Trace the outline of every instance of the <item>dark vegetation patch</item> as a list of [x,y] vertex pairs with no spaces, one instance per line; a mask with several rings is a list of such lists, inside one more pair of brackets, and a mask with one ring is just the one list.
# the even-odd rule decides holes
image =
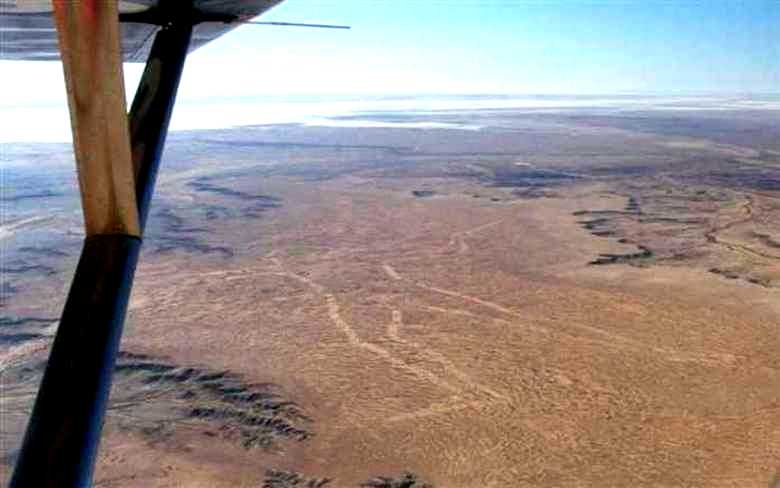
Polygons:
[[578,221],[585,230],[587,230],[593,235],[601,237],[616,236],[615,224],[612,220],[605,217],[599,217],[594,219]]
[[50,190],[43,190],[29,193],[25,193],[14,195],[6,195],[0,198],[0,202],[5,203],[9,203],[18,202],[26,200],[31,200],[55,197],[63,196],[63,193],[54,192]]
[[735,163],[735,171],[712,171],[704,176],[715,185],[721,185],[729,188],[766,191],[775,191],[780,190],[780,173],[770,168],[766,168],[755,166],[751,166]]
[[501,166],[494,169],[493,174],[488,182],[490,186],[499,187],[510,187],[533,188],[560,186],[578,181],[580,177],[569,173],[554,170],[515,166]]
[[731,112],[721,114],[705,113],[693,110],[670,115],[666,115],[656,112],[629,112],[618,115],[595,114],[577,115],[565,115],[558,118],[580,124],[596,127],[611,127],[638,132],[670,136],[684,136],[709,139],[719,143],[740,145],[749,144],[753,147],[775,146],[780,135],[776,124],[770,117],[750,118]]
[[655,165],[616,165],[614,166],[599,166],[588,169],[588,174],[594,177],[614,178],[635,177],[645,177],[657,175],[661,170],[663,166]]
[[635,212],[631,212],[618,210],[581,210],[573,212],[573,216],[599,216],[614,217],[630,215],[635,215]]
[[738,279],[742,276],[740,273],[734,270],[726,269],[714,267],[707,270],[711,273],[716,274],[728,279]]
[[34,317],[18,317],[2,316],[0,319],[0,344],[5,345],[16,345],[31,341],[50,337],[50,335],[44,332],[48,327],[57,322],[57,319],[53,319]]
[[214,178],[205,176],[194,179],[186,184],[198,192],[212,193],[217,195],[235,198],[245,201],[249,201],[253,203],[252,208],[257,210],[277,208],[281,206],[279,198],[266,195],[250,193],[214,183]]
[[247,449],[257,447],[267,449],[279,447],[279,440],[304,441],[313,434],[307,429],[311,421],[294,402],[282,398],[278,385],[245,383],[238,374],[227,371],[217,371],[206,368],[181,366],[144,355],[121,352],[115,370],[115,385],[111,406],[130,405],[137,415],[133,422],[126,424],[125,428],[139,430],[153,440],[164,440],[178,424],[199,425],[205,429],[204,434],[232,440]]
[[46,247],[29,246],[19,247],[19,252],[24,253],[47,257],[52,257],[56,258],[63,257],[67,257],[68,253],[60,250]]
[[682,218],[670,217],[656,216],[647,217],[638,219],[638,222],[643,223],[669,223],[683,225],[703,225],[707,223],[707,219],[701,218]]
[[638,214],[642,213],[640,204],[635,196],[629,196],[628,201],[625,207],[625,211],[629,213]]
[[18,260],[14,265],[6,266],[2,266],[2,272],[9,274],[26,274],[30,273],[41,274],[46,276],[50,276],[56,274],[57,270],[50,266],[39,264],[28,264]]
[[[280,470],[267,470],[265,476],[262,488],[322,488],[330,485],[332,480],[328,478],[310,478],[296,472]],[[400,476],[396,477],[377,476],[364,482],[359,485],[360,488],[434,488],[432,484],[421,481],[417,475],[409,472],[404,472]]]
[[730,280],[735,280],[740,279],[752,284],[768,288],[774,287],[773,286],[772,280],[768,278],[754,276],[750,276],[747,271],[743,271],[732,269],[713,267],[708,270],[709,272],[723,277]]
[[753,284],[767,288],[772,287],[772,280],[766,278],[751,276],[747,276],[745,280],[752,284]]
[[45,328],[58,320],[58,319],[34,317],[18,317],[0,316],[0,331],[10,328],[27,327],[34,327]]
[[598,258],[588,263],[590,265],[622,264],[621,263],[641,266],[646,263],[642,262],[654,257],[654,253],[649,249],[641,244],[636,246],[641,250],[633,253],[619,254],[600,254]]
[[[681,184],[699,186],[706,185],[709,189],[706,194],[701,195],[705,198],[712,198],[719,192],[726,192],[775,191],[780,190],[780,172],[771,160],[765,164],[753,163],[731,157],[720,157],[708,155],[700,155],[692,157],[680,162],[683,170],[674,171],[668,171],[667,176]],[[693,198],[692,194],[689,198]]]
[[600,237],[616,238],[618,243],[635,245],[638,250],[621,254],[602,254],[588,264],[594,265],[627,264],[644,267],[657,262],[677,263],[703,256],[703,247],[708,242],[716,242],[713,225],[721,211],[741,202],[746,197],[727,189],[715,189],[675,183],[669,175],[655,180],[645,181],[633,180],[622,185],[619,191],[608,192],[613,195],[626,196],[627,200],[623,208],[614,210],[582,210],[574,212],[574,216],[581,217],[579,224],[592,235]]
[[265,474],[265,479],[261,488],[322,488],[330,484],[331,480],[327,478],[309,478],[299,473],[289,471],[277,470],[267,470]]
[[[573,212],[575,216],[589,216],[594,218],[579,221],[580,225],[591,234],[598,237],[618,237],[617,242],[623,244],[634,244],[626,238],[620,228],[620,219],[628,218],[641,221],[640,215],[645,215],[638,199],[633,195],[628,197],[624,210],[586,210]],[[622,254],[603,253],[587,264],[591,265],[628,264],[642,266],[647,264],[647,260],[654,257],[654,253],[645,245],[635,244],[640,251]]]
[[29,333],[2,333],[0,336],[0,344],[5,345],[14,345],[23,343],[29,341],[39,339],[45,337],[41,334]]
[[622,234],[619,229],[619,223],[620,219],[628,217],[633,217],[644,214],[637,198],[634,196],[629,196],[624,210],[583,210],[574,212],[573,215],[578,216],[587,216],[591,219],[580,220],[579,224],[592,235],[600,237],[620,237]]
[[214,220],[224,218],[229,218],[234,216],[234,212],[230,209],[226,207],[215,205],[208,205],[205,209],[205,216],[206,220]]
[[14,284],[6,280],[4,281],[0,281],[0,305],[5,304],[7,300],[15,295],[19,292],[19,288]]
[[[242,201],[245,204],[237,210],[241,217],[248,218],[259,218],[265,211],[281,207],[281,199],[277,197],[267,195],[251,193],[221,184],[215,183],[216,177],[212,176],[204,176],[194,179],[186,184],[198,192],[212,194]],[[205,218],[208,220],[213,220],[220,217],[230,217],[236,214],[224,207],[212,205],[206,208]],[[252,175],[254,178],[258,175]]]
[[335,144],[308,142],[279,142],[244,140],[236,140],[224,141],[212,139],[203,140],[209,144],[222,145],[227,145],[233,148],[240,146],[247,147],[258,147],[280,149],[324,149],[347,150],[380,150],[395,154],[411,151],[410,148],[386,145],[360,144]]
[[181,233],[202,233],[208,231],[205,228],[188,226],[186,220],[182,217],[175,213],[173,209],[169,208],[164,208],[159,210],[155,213],[155,217],[160,220],[166,232],[178,234]]
[[757,232],[753,232],[753,236],[759,239],[761,243],[771,248],[780,249],[780,241],[774,239],[771,235]]
[[213,246],[206,243],[202,240],[192,236],[164,236],[157,239],[157,242],[153,252],[161,254],[178,250],[183,250],[187,252],[203,254],[218,254],[226,258],[230,258],[234,255],[233,251],[229,248],[225,246]]
[[531,199],[544,198],[555,197],[556,193],[550,190],[545,188],[535,187],[527,187],[523,188],[515,188],[511,191],[513,195],[518,198]]
[[208,243],[200,234],[207,233],[207,229],[188,225],[186,220],[170,208],[164,208],[157,211],[154,215],[158,224],[162,226],[162,233],[151,241],[154,246],[153,252],[160,254],[181,250],[185,252],[203,254],[203,255],[216,254],[226,258],[232,257],[234,253],[231,249],[225,246],[215,246]]
[[381,476],[373,478],[365,482],[360,485],[361,488],[433,488],[433,485],[420,480],[416,474],[408,472],[405,472],[396,478]]
[[[202,176],[187,182],[187,186],[202,194],[209,194],[227,198],[232,201],[224,205],[219,202],[201,202],[191,208],[181,208],[163,207],[154,213],[154,224],[160,228],[149,241],[153,247],[153,252],[160,254],[180,250],[185,252],[206,255],[215,255],[227,258],[234,257],[234,250],[229,246],[213,244],[208,237],[210,230],[206,223],[224,218],[259,218],[264,211],[281,207],[281,199],[271,196],[251,193],[216,182],[217,176]],[[237,205],[234,200],[241,202]]]
[[[150,356],[121,351],[118,355],[106,420],[122,430],[139,433],[151,443],[168,442],[179,429],[198,432],[208,437],[220,438],[247,449],[257,448],[275,451],[282,450],[284,442],[302,442],[311,437],[311,421],[295,403],[286,398],[281,387],[268,383],[248,383],[237,373],[182,365]],[[25,400],[3,407],[15,409],[6,413],[14,415],[28,415],[31,409],[35,390],[46,365],[45,359],[34,359],[8,367],[3,372],[3,381],[0,385],[0,395],[19,394]],[[6,334],[0,344],[29,339],[15,334]],[[42,321],[47,319],[23,319],[7,318],[6,322],[13,324]],[[11,453],[14,446],[5,446],[0,452]]]

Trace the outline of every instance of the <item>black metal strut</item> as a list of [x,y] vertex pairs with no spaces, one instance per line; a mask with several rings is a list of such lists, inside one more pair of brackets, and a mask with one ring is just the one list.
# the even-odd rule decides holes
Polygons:
[[165,142],[179,84],[192,34],[193,24],[188,21],[180,23],[171,22],[162,27],[157,34],[130,110],[129,125],[132,150],[132,156],[136,179],[136,194],[139,210],[139,222],[142,230],[145,225],[155,184],[158,169]]
[[[94,235],[86,238],[47,364],[10,484],[14,488],[80,488],[90,486],[115,364],[134,275],[142,239],[126,235]],[[157,34],[129,114],[132,152],[136,179],[136,190],[141,230],[145,224],[174,103],[193,29],[192,15],[171,17]],[[176,1],[178,13],[186,13],[182,1]]]

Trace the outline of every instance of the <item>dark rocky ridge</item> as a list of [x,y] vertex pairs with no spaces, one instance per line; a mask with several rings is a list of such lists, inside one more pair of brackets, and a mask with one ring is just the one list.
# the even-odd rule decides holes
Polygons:
[[0,316],[0,344],[5,345],[16,345],[31,341],[50,337],[50,334],[44,333],[46,329],[57,322],[59,320],[55,319],[32,317],[20,317]]
[[187,220],[179,215],[171,208],[163,208],[154,213],[157,225],[162,227],[162,234],[149,239],[153,247],[153,252],[159,254],[181,250],[189,253],[206,254],[216,254],[226,258],[233,257],[233,251],[228,247],[211,245],[202,235],[208,233],[206,228],[186,225]]
[[[115,370],[115,391],[117,395],[110,408],[116,408],[116,404],[132,405],[145,412],[145,421],[124,425],[129,429],[147,428],[144,433],[158,440],[164,439],[170,427],[180,422],[200,424],[207,429],[206,433],[235,441],[245,448],[280,448],[279,442],[283,440],[304,441],[313,434],[307,427],[311,421],[294,402],[281,398],[281,387],[271,384],[247,384],[238,374],[228,371],[215,371],[208,368],[186,367],[143,355],[121,352]],[[147,413],[156,411],[156,416]]]
[[331,480],[327,478],[308,478],[299,473],[289,471],[277,470],[266,470],[265,479],[261,488],[322,488],[330,484]]
[[361,484],[360,488],[434,488],[432,484],[421,481],[415,473],[406,472],[395,478],[382,476],[376,477]]
[[643,260],[648,260],[654,256],[653,252],[649,249],[641,245],[636,246],[641,250],[633,253],[619,254],[600,254],[598,258],[589,262],[590,265],[598,265],[617,264],[624,263],[634,265],[641,266]]
[[[266,477],[262,486],[264,488],[322,488],[331,485],[332,480],[328,478],[311,478],[296,472],[280,470],[266,470]],[[365,481],[359,485],[359,488],[435,488],[432,484],[422,482],[415,473],[405,472],[397,477],[377,476]]]
[[186,184],[198,192],[215,194],[215,195],[237,199],[244,202],[249,202],[249,205],[242,206],[240,211],[242,216],[248,218],[258,218],[264,211],[281,207],[281,199],[271,196],[251,193],[215,183],[216,177],[203,176],[195,179]]
[[55,197],[59,197],[64,195],[63,193],[55,192],[48,190],[19,194],[15,195],[5,195],[0,198],[0,203],[13,203],[20,202],[26,200],[30,200],[45,199]]
[[[312,422],[294,402],[284,398],[282,387],[267,383],[247,383],[239,374],[229,371],[217,371],[209,368],[185,366],[150,356],[122,351],[118,356],[106,422],[120,429],[140,433],[152,443],[167,442],[175,434],[177,427],[195,428],[207,436],[216,437],[235,443],[245,449],[258,448],[275,451],[282,450],[285,442],[303,442],[313,435],[310,427]],[[7,413],[15,415],[28,415],[32,405],[34,391],[47,362],[40,360],[14,366],[5,371],[1,394],[22,389],[29,392],[25,401],[6,408]],[[0,325],[15,327],[25,324],[41,325],[51,323],[50,319],[26,318],[4,318]],[[14,332],[0,335],[0,344],[33,339],[34,333]],[[15,456],[8,450],[10,463]]]

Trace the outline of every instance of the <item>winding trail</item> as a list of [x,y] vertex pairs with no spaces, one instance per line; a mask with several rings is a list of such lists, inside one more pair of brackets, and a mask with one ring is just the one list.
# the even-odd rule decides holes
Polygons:
[[471,250],[466,238],[476,233],[499,224],[503,222],[503,218],[499,220],[494,221],[471,228],[464,231],[454,232],[451,236],[447,246],[452,247],[458,244],[458,254],[464,254]]
[[395,280],[402,280],[402,277],[389,265],[384,263],[383,268],[383,269],[387,275],[391,278]]
[[[340,305],[335,295],[325,287],[306,276],[290,271],[276,258],[268,258],[278,267],[279,271],[263,273],[292,279],[307,286],[324,299],[329,320],[345,337],[351,346],[363,350],[388,362],[394,367],[409,373],[449,392],[452,396],[447,400],[415,411],[402,413],[388,418],[387,422],[394,422],[444,413],[477,406],[484,407],[498,402],[505,403],[510,401],[510,397],[474,380],[443,354],[434,349],[403,338],[401,332],[405,324],[401,310],[393,309],[386,331],[387,336],[393,344],[392,348],[364,340],[343,316]],[[382,268],[394,280],[404,279],[389,264]],[[400,358],[405,355],[412,355],[419,364],[411,364]],[[441,373],[434,373],[434,369]]]
[[718,233],[739,225],[748,223],[754,220],[757,214],[755,207],[755,199],[750,195],[745,195],[745,201],[742,205],[743,218],[730,221],[720,226],[716,224],[711,227],[705,234],[706,241],[721,246],[730,251],[741,255],[747,258],[756,258],[762,260],[766,259],[773,260],[779,260],[780,256],[773,254],[760,251],[753,248],[747,245],[726,240],[718,236]]
[[[279,258],[269,255],[263,266],[238,270],[196,274],[199,278],[211,276],[227,279],[239,279],[262,275],[284,278],[303,284],[323,300],[328,320],[344,337],[348,345],[387,362],[394,370],[403,372],[448,392],[449,397],[416,410],[389,416],[385,422],[399,422],[444,414],[470,408],[490,408],[511,403],[511,396],[476,380],[461,369],[450,359],[435,349],[408,339],[404,333],[407,326],[419,329],[422,324],[405,324],[403,310],[392,308],[389,319],[385,326],[387,341],[371,342],[363,338],[345,316],[336,295],[326,287],[303,274],[290,271]],[[667,361],[693,362],[718,366],[733,364],[737,356],[721,353],[699,354],[653,346],[596,327],[560,320],[548,324],[530,323],[524,315],[510,307],[458,291],[429,284],[423,281],[409,279],[388,263],[382,263],[381,268],[393,282],[409,283],[417,288],[456,299],[497,313],[504,317],[489,317],[472,310],[429,305],[422,308],[433,312],[451,314],[499,323],[507,327],[522,327],[541,334],[565,336],[577,341],[585,341],[602,347],[645,354],[650,353],[662,355]],[[561,329],[574,329],[588,333],[585,337]]]
[[[734,355],[720,352],[712,352],[704,354],[691,353],[662,347],[654,346],[596,327],[569,321],[564,325],[602,338],[601,340],[590,338],[591,341],[613,349],[635,351],[641,353],[652,352],[662,356],[667,360],[677,362],[692,362],[716,366],[729,365],[733,364],[738,357]],[[413,285],[427,290],[447,296],[458,298],[485,307],[516,319],[526,319],[522,314],[505,306],[490,301],[452,290],[433,286],[421,281],[415,281]],[[559,329],[547,326],[523,324],[525,326],[549,334],[562,334],[581,341],[582,337],[567,333]],[[406,279],[387,263],[383,267],[393,271],[393,275]],[[515,325],[516,321],[507,322]]]
[[424,357],[439,363],[447,373],[455,378],[467,387],[460,390],[472,389],[484,394],[493,399],[509,401],[509,397],[490,388],[481,383],[476,382],[470,377],[458,368],[454,363],[441,353],[429,347],[421,345],[418,343],[406,340],[400,337],[399,332],[400,327],[404,325],[403,320],[402,312],[398,310],[392,310],[392,319],[388,326],[388,336],[395,341],[420,351],[424,353]]
[[326,288],[306,277],[289,271],[283,271],[275,274],[287,277],[305,284],[324,298],[327,308],[327,313],[330,320],[345,336],[349,344],[356,348],[362,349],[386,360],[394,366],[451,392],[460,393],[462,389],[444,380],[425,368],[409,364],[397,357],[387,349],[374,343],[362,340],[353,328],[341,315],[341,308],[334,294],[330,293]]

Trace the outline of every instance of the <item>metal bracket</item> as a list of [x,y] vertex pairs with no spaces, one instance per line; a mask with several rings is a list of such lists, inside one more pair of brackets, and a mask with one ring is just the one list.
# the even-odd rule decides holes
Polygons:
[[[139,23],[163,26],[170,25],[174,23],[181,23],[185,20],[164,7],[155,6],[141,12],[127,13],[119,13],[119,19],[121,23]],[[230,23],[240,20],[238,16],[229,14],[204,12],[197,9],[192,9],[189,13],[189,18],[187,21],[192,25],[196,25],[203,22]]]

